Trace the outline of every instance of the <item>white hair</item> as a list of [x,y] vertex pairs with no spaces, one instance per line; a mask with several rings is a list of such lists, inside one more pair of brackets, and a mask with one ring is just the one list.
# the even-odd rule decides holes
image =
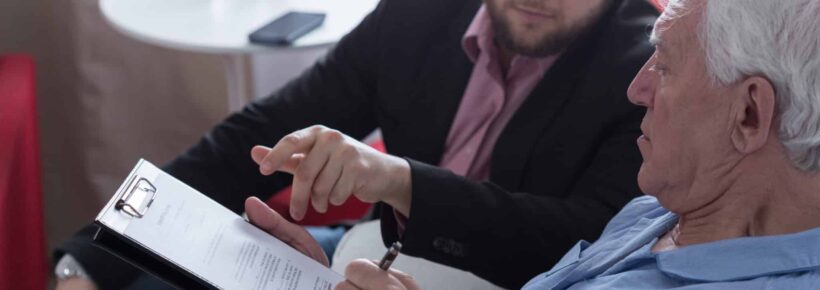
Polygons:
[[[797,168],[808,171],[820,171],[820,0],[707,0],[700,28],[699,37],[705,52],[708,73],[717,84],[728,85],[749,76],[757,75],[765,77],[774,85],[777,97],[777,111],[779,122],[778,136],[788,155]],[[681,8],[681,2],[693,2],[688,0],[671,0],[668,4],[672,8]],[[672,9],[672,17],[679,13]]]

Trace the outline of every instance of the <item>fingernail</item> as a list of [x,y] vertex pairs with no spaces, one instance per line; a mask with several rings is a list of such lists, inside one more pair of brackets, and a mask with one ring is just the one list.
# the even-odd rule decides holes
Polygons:
[[301,221],[303,217],[304,216],[302,216],[294,210],[291,210],[291,216],[294,220],[299,221]]
[[264,174],[270,174],[272,171],[272,166],[268,163],[263,163],[260,168],[261,172]]

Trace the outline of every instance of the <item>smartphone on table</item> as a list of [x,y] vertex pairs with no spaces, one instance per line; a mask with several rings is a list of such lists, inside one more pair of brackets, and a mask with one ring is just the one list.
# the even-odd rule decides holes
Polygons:
[[321,26],[325,18],[325,14],[321,13],[312,13],[291,11],[276,19],[253,32],[249,36],[250,41],[254,43],[282,46],[292,45],[298,38]]

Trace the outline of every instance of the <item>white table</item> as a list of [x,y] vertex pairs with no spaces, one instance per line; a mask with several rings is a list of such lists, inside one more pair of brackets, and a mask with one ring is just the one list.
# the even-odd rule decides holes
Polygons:
[[[117,30],[126,35],[145,42],[169,48],[195,52],[224,54],[228,87],[228,106],[231,111],[238,110],[252,99],[249,84],[248,55],[252,53],[282,49],[292,49],[333,44],[350,31],[378,4],[378,0],[100,0],[100,7],[105,19]],[[299,39],[291,47],[272,47],[253,44],[248,41],[248,34],[288,11],[321,12],[326,14],[326,18],[322,26]]]

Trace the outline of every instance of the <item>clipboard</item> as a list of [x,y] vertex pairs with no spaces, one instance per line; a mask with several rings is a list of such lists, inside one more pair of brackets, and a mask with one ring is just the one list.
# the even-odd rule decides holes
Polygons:
[[343,277],[252,225],[242,218],[146,161],[140,160],[94,221],[100,227],[94,237],[94,245],[153,275],[169,284],[181,289],[330,289],[343,280]]
[[[95,246],[162,280],[166,283],[180,289],[219,289],[184,269],[172,263],[166,261],[158,255],[146,250],[140,245],[124,237],[102,222],[95,220],[95,224],[100,226],[93,238]],[[135,218],[143,218],[154,201],[157,189],[151,181],[135,173],[144,160],[140,161],[132,172],[130,178],[125,184],[125,188],[121,188],[115,195],[119,197],[114,204],[114,209]],[[140,195],[145,197],[139,200]]]
[[[143,248],[138,244],[120,235],[103,223],[95,221],[99,228],[93,237],[94,245],[140,269],[162,280],[166,283],[180,289],[219,289],[175,264],[166,262],[163,258]],[[114,205],[115,209],[135,218],[142,218],[147,212],[153,201],[156,194],[156,188],[149,180],[134,174],[124,192],[116,194],[121,195]],[[139,194],[144,194],[147,198],[137,204],[133,203]]]

